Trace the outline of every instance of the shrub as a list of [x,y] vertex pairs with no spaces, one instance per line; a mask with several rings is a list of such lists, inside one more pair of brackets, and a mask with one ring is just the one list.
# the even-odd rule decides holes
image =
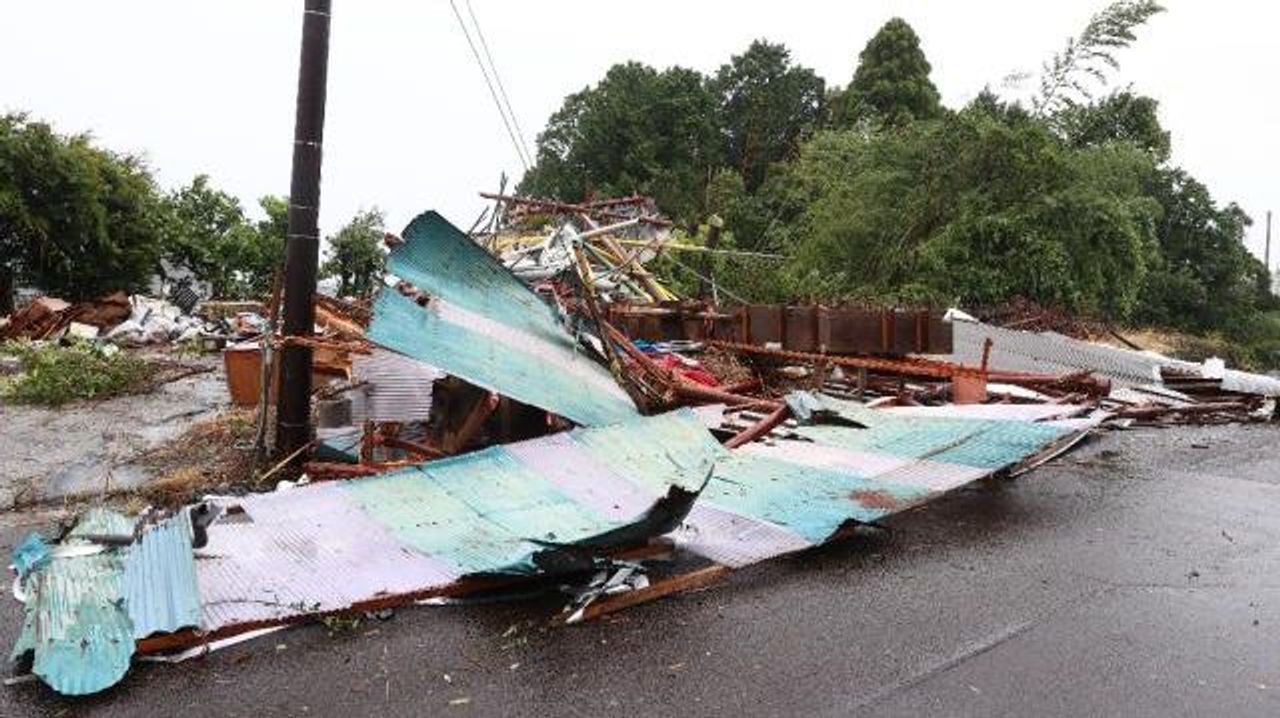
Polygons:
[[146,362],[125,352],[105,350],[91,343],[77,341],[68,345],[38,344],[23,341],[0,344],[0,354],[17,355],[23,372],[7,382],[0,390],[6,399],[17,403],[59,406],[71,401],[87,399],[104,399],[137,390],[144,384],[148,373]]

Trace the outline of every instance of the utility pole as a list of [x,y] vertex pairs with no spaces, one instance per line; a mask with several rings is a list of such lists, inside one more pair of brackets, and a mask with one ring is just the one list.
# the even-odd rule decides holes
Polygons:
[[283,346],[281,353],[281,382],[277,412],[276,450],[284,454],[294,453],[310,441],[312,352],[311,347],[288,343],[295,337],[310,338],[314,330],[314,300],[319,250],[318,222],[331,9],[331,0],[305,0],[296,109],[284,274]]

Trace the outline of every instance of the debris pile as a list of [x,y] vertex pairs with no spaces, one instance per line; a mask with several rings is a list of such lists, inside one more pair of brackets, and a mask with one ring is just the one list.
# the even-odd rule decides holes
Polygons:
[[[206,318],[192,314],[167,300],[116,292],[99,299],[72,304],[54,297],[40,297],[14,313],[0,327],[0,339],[56,340],[67,338],[86,340],[102,340],[120,346],[134,347],[192,341],[208,338],[222,341],[253,332],[254,327],[247,327],[223,316]],[[251,313],[244,313],[240,321],[253,317]]]
[[[316,351],[318,373],[317,435],[303,481],[266,494],[211,499],[173,515],[133,520],[93,513],[58,541],[30,538],[14,558],[26,619],[15,654],[30,654],[34,673],[59,692],[85,695],[118,682],[133,655],[178,654],[305,620],[461,596],[498,587],[578,585],[561,620],[572,623],[713,581],[733,570],[823,544],[979,480],[1013,476],[1053,458],[1097,429],[1172,416],[1212,420],[1260,418],[1280,392],[1264,379],[1208,365],[1192,368],[1161,359],[1122,357],[1050,338],[951,319],[929,309],[807,306],[729,306],[681,301],[646,279],[644,251],[660,251],[667,226],[644,197],[576,205],[495,195],[498,210],[488,229],[468,235],[430,211],[411,222],[388,256],[389,281],[368,307],[317,299],[317,334],[301,340]],[[662,578],[649,559],[675,551],[696,568]],[[268,357],[280,343],[267,321],[258,330],[258,348]]]

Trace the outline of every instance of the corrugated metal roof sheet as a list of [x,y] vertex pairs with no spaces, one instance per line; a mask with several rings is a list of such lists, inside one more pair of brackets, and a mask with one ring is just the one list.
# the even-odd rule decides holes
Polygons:
[[55,559],[28,579],[27,589],[33,603],[26,608],[32,615],[33,672],[52,688],[65,695],[85,695],[98,692],[118,682],[128,670],[135,645],[133,626],[125,609],[122,552],[109,550],[98,554]]
[[155,633],[170,632],[186,627],[199,626],[201,614],[192,545],[192,529],[188,512],[184,510],[144,530],[140,539],[129,548],[125,562],[125,601],[134,629],[135,638],[143,638]]
[[[728,566],[740,566],[823,543],[847,521],[874,522],[1045,449],[1069,433],[1068,428],[1022,422],[898,416],[839,402],[830,405],[870,427],[802,426],[794,431],[808,440],[787,440],[729,451],[716,442],[695,412],[686,410],[492,448],[374,478],[299,487],[234,501],[240,506],[209,527],[209,544],[197,552],[194,563],[204,630],[344,608],[381,597],[413,595],[450,584],[464,575],[529,572],[569,567],[607,540],[622,545],[668,531],[681,547]],[[125,593],[124,568],[115,553],[78,558],[117,562],[73,575],[74,586],[51,590],[52,601],[87,592],[101,608]],[[178,547],[187,525],[179,522],[147,532],[132,557],[179,582],[186,580]],[[35,639],[50,635],[44,614],[62,619],[62,635],[74,640],[100,622],[109,634],[134,633],[129,616],[69,616],[50,609],[36,615]],[[85,668],[54,669],[50,679],[71,690],[85,690],[120,677],[114,642],[97,657],[89,674],[70,680],[58,676]],[[182,593],[156,594],[156,578],[142,581],[151,594],[139,600],[152,626],[182,623],[180,607],[164,605]],[[59,572],[36,570],[31,575],[58,576],[75,567],[55,559]],[[58,647],[49,657],[66,662]]]
[[197,552],[197,576],[203,610],[202,629],[213,630],[233,624],[277,619],[309,612],[337,610],[376,596],[405,594],[420,589],[449,585],[462,574],[447,561],[412,550],[369,515],[340,483],[327,483],[249,497],[235,502],[244,512],[230,515],[208,527],[209,543]]
[[430,300],[425,307],[389,288],[380,292],[367,337],[376,344],[429,364],[468,381],[586,425],[605,425],[637,416],[635,405],[604,367],[578,349],[551,309],[489,254],[433,211],[417,217],[404,232],[404,242],[393,249],[388,260],[389,271],[429,294]]
[[353,402],[353,414],[358,410],[359,416],[353,416],[353,425],[361,426],[364,421],[387,422],[425,421],[430,417],[433,395],[434,382],[446,376],[443,371],[429,364],[378,347],[370,355],[354,355],[352,360],[354,380],[365,383],[363,402]]
[[[978,322],[954,321],[953,325],[954,347],[952,354],[941,356],[944,360],[972,365],[981,364],[984,340],[991,337],[990,367],[1002,370],[1062,373],[1085,370],[1111,378],[1119,386],[1136,386],[1161,382],[1160,371],[1162,367],[1200,374],[1203,366],[1150,352],[1142,352],[1079,340],[1052,332],[1030,332],[1003,328]],[[1222,389],[1274,397],[1280,396],[1280,379],[1258,374],[1227,369],[1222,378]]]

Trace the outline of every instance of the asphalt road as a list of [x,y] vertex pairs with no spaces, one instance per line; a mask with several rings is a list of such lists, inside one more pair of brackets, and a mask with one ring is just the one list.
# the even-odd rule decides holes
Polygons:
[[[547,627],[557,602],[401,609],[393,619],[332,631],[319,625],[288,630],[179,665],[139,665],[117,688],[87,700],[64,700],[37,683],[0,689],[0,715],[417,716],[785,715],[966,716],[1280,716],[1280,427],[1222,427],[1132,431],[1101,436],[1066,457],[1001,488],[969,490],[896,518],[885,535],[855,539],[739,572],[714,588],[623,611],[611,620],[570,628]],[[6,550],[21,537],[22,525],[47,521],[47,514],[0,517],[0,542]],[[10,646],[19,626],[18,604],[0,600],[0,642]]]

